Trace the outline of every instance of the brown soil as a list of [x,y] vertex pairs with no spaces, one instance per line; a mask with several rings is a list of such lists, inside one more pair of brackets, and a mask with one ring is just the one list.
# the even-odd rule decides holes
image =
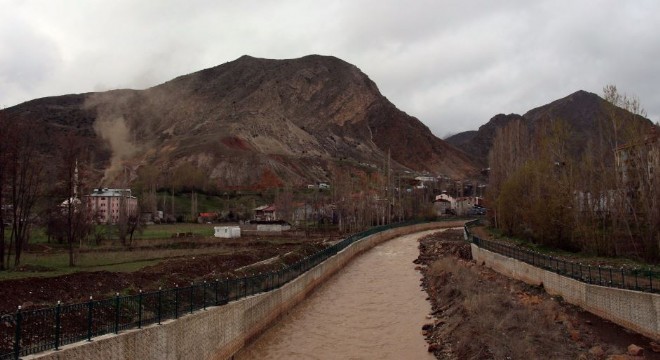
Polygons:
[[[224,239],[216,246],[231,247],[233,253],[225,255],[208,255],[172,258],[134,272],[111,272],[107,271],[81,272],[55,277],[37,277],[0,281],[0,314],[15,312],[19,304],[24,309],[41,308],[51,306],[60,301],[64,304],[84,302],[91,296],[95,299],[109,298],[117,292],[124,294],[134,294],[141,290],[146,292],[156,290],[160,287],[173,288],[177,284],[187,284],[220,278],[235,277],[247,273],[256,273],[279,268],[312,254],[326,246],[324,242],[325,238],[320,236],[308,238],[304,236],[276,241],[249,236],[238,239]],[[178,248],[196,248],[198,244],[187,242],[177,243]],[[19,270],[31,272],[48,270],[31,267],[24,267]],[[278,256],[280,257],[265,264],[254,264]]]
[[[425,237],[420,243],[420,255],[417,261],[424,276],[422,285],[429,295],[433,310],[433,321],[423,328],[430,350],[439,359],[653,359],[660,359],[660,354],[652,350],[651,340],[591,314],[549,295],[541,288],[532,286],[510,279],[472,261],[469,246],[463,239],[462,230],[450,230]],[[632,343],[644,348],[642,356],[628,356],[628,348]]]

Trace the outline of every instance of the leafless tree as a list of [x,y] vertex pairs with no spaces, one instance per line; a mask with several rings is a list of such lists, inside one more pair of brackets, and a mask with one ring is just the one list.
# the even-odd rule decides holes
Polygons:
[[5,191],[7,190],[8,172],[11,157],[10,152],[10,142],[16,130],[14,124],[7,119],[2,112],[0,115],[0,129],[3,129],[0,133],[0,270],[5,270],[5,232],[6,224],[10,219],[5,218],[5,214],[8,214],[9,206],[6,202]]
[[65,199],[54,213],[54,218],[59,224],[68,247],[69,259],[69,266],[73,267],[76,263],[75,249],[77,244],[82,246],[82,240],[92,232],[92,218],[84,201],[82,193],[85,178],[83,168],[85,153],[85,140],[73,133],[64,133],[58,139],[57,157],[57,183],[54,190],[55,194]]
[[41,127],[37,126],[28,121],[24,121],[15,124],[13,133],[8,142],[8,152],[9,160],[6,165],[7,174],[8,198],[11,206],[10,213],[10,219],[12,226],[10,238],[10,249],[7,253],[7,263],[10,257],[12,244],[14,249],[14,266],[20,265],[21,255],[29,240],[30,228],[32,224],[34,207],[43,188],[43,182],[44,166],[43,157],[38,150],[38,142],[42,137]]
[[494,225],[509,234],[519,236],[551,246],[569,249],[581,249],[601,255],[635,255],[653,260],[660,256],[660,227],[658,183],[657,169],[659,153],[657,136],[645,120],[638,118],[644,115],[638,100],[619,94],[615,86],[609,86],[604,89],[606,101],[602,109],[607,116],[598,120],[593,136],[579,152],[572,148],[570,125],[558,119],[538,123],[533,127],[514,121],[498,131],[489,158],[491,168],[487,198],[492,205],[491,215]]

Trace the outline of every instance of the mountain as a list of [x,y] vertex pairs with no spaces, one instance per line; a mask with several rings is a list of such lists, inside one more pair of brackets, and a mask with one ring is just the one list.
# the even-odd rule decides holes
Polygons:
[[505,114],[499,114],[491,118],[489,122],[481,126],[478,131],[469,131],[460,133],[452,136],[446,139],[447,142],[464,151],[473,162],[482,168],[488,167],[488,154],[493,144],[497,129],[504,127],[510,122],[517,119],[523,119],[522,116],[515,114],[503,115]]
[[613,119],[628,119],[639,122],[643,125],[652,125],[651,121],[639,116],[633,116],[627,111],[611,104],[596,94],[580,90],[570,95],[547,104],[528,111],[523,115],[512,114],[506,115],[500,114],[493,117],[475,133],[473,131],[460,133],[446,139],[446,141],[465,152],[473,162],[483,167],[488,167],[488,154],[493,143],[497,129],[503,128],[510,122],[517,119],[524,121],[532,129],[541,126],[549,121],[560,120],[564,121],[570,128],[570,138],[568,142],[569,149],[574,156],[579,156],[587,141],[595,139],[601,126],[611,126]]
[[389,151],[393,169],[442,174],[457,178],[469,177],[476,173],[476,168],[465,154],[435,136],[417,119],[402,112],[381,95],[375,83],[356,67],[335,57],[312,55],[297,59],[273,60],[244,56],[234,61],[183,76],[145,90],[117,90],[37,99],[3,110],[1,114],[17,121],[34,121],[52,134],[72,129],[89,141],[96,170],[105,172],[99,183],[111,187],[127,176],[137,182],[142,169],[156,169],[159,184],[171,181],[178,169],[190,169],[221,188],[264,188],[286,184],[299,185],[316,181],[332,181],[333,174],[340,168],[350,172],[363,172],[374,167],[385,167]]

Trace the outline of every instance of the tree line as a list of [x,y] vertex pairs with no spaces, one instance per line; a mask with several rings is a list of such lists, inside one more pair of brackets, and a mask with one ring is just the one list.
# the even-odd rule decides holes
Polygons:
[[[35,121],[10,118],[0,111],[0,195],[0,270],[20,266],[23,252],[28,246],[35,223],[43,228],[48,238],[67,245],[69,254],[69,266],[75,266],[77,245],[94,234],[95,226],[90,220],[92,216],[82,200],[90,190],[88,180],[94,177],[92,173],[93,152],[88,138],[78,134],[75,129],[62,129],[56,130],[46,127]],[[118,225],[119,237],[124,240],[130,235],[131,223],[128,218],[123,227]]]
[[655,262],[660,259],[660,200],[658,168],[659,143],[654,134],[659,128],[644,119],[646,115],[637,98],[621,94],[614,85],[604,87],[604,98],[609,106],[603,106],[605,117],[597,119],[590,138],[576,140],[570,124],[560,119],[554,119],[531,126],[522,120],[515,120],[497,131],[489,157],[490,172],[487,199],[492,208],[490,215],[492,224],[507,235],[523,238],[539,244],[571,251],[582,251],[603,256],[632,256]]
[[[93,218],[84,202],[84,196],[92,190],[91,182],[100,177],[100,172],[94,168],[94,152],[91,140],[76,130],[52,128],[28,119],[17,120],[0,111],[0,206],[0,270],[20,266],[23,252],[28,246],[35,224],[43,228],[48,238],[68,246],[69,266],[75,266],[77,250],[87,241],[101,239],[103,228],[89,220]],[[285,218],[293,218],[295,205],[302,203],[311,212],[303,215],[306,222],[315,213],[313,220],[325,223],[335,222],[341,232],[355,232],[373,226],[420,217],[433,216],[431,189],[417,189],[408,193],[409,185],[403,175],[393,175],[388,161],[378,170],[357,172],[338,163],[332,170],[332,186],[328,191],[293,191],[289,185],[271,191],[273,200]],[[197,195],[216,190],[210,178],[192,164],[184,164],[172,169],[164,178],[161,169],[151,165],[140,166],[132,183],[141,199],[139,212],[132,217],[123,216],[114,229],[123,244],[130,245],[133,234],[139,224],[139,213],[143,211],[154,213],[159,208],[172,215],[181,209],[175,209],[174,194],[178,192],[191,193],[191,219],[197,219]],[[169,199],[164,197],[161,205],[157,191],[166,189],[170,194]]]

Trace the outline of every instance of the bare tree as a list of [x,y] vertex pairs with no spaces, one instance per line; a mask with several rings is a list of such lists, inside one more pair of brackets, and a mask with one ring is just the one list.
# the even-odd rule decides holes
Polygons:
[[6,202],[5,192],[7,187],[7,183],[8,171],[11,157],[10,154],[10,140],[15,132],[15,125],[5,117],[3,113],[0,113],[0,129],[3,129],[0,133],[0,270],[5,270],[5,229],[7,220],[5,217],[5,213],[9,211],[9,206]]
[[532,144],[530,138],[529,130],[524,122],[520,120],[514,120],[502,129],[498,129],[489,156],[489,166],[491,170],[489,177],[489,186],[486,197],[493,206],[490,215],[496,227],[501,228],[505,228],[509,231],[513,231],[512,224],[501,224],[503,212],[507,210],[509,205],[505,205],[500,199],[500,192],[503,188],[504,184],[514,172],[518,170],[527,160],[530,156],[532,151]]
[[7,262],[11,256],[11,247],[14,246],[14,266],[20,265],[21,254],[28,242],[34,207],[43,187],[43,183],[44,165],[42,157],[37,148],[41,133],[38,126],[34,126],[26,121],[15,125],[16,130],[8,143],[8,154],[10,158],[7,165],[7,186],[9,187],[10,215],[12,226],[10,238],[10,249],[7,253]]
[[69,266],[73,267],[76,263],[75,245],[82,244],[83,239],[92,232],[92,219],[86,205],[82,200],[81,194],[84,177],[81,170],[82,162],[85,153],[84,139],[72,133],[66,133],[59,138],[58,145],[57,177],[58,181],[55,189],[55,194],[66,198],[59,206],[59,210],[54,213],[55,218],[61,224],[62,234],[68,246],[69,260]]
[[491,170],[487,197],[492,206],[491,214],[494,225],[509,234],[522,237],[551,246],[572,250],[584,250],[601,255],[635,255],[656,261],[660,255],[660,226],[658,176],[652,172],[660,166],[660,144],[657,126],[649,126],[637,99],[621,95],[613,85],[604,89],[606,101],[602,109],[607,116],[599,119],[592,138],[578,151],[572,147],[575,143],[571,137],[570,125],[557,119],[538,123],[532,128],[521,122],[512,122],[497,132],[489,160]]

